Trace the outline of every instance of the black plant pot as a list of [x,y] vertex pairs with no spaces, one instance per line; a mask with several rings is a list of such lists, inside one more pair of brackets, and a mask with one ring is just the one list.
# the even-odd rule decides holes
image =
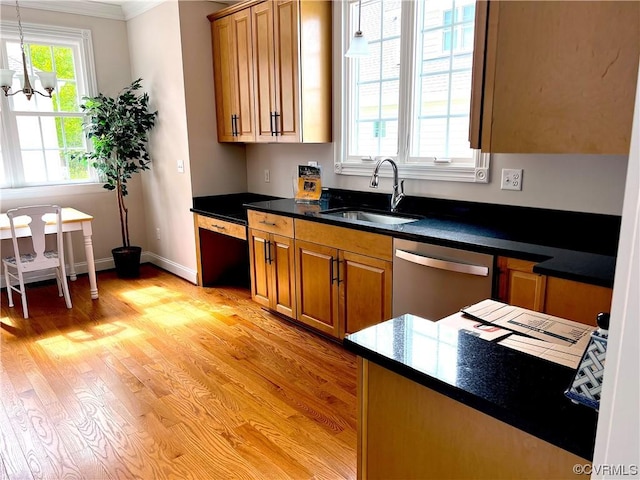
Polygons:
[[131,246],[129,247],[120,247],[112,249],[112,255],[114,260],[116,272],[119,278],[135,278],[139,277],[139,271],[141,255],[141,247],[135,246]]

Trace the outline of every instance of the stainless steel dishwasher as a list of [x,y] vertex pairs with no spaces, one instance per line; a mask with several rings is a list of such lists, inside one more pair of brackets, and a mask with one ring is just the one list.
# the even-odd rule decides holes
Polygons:
[[494,257],[490,255],[434,245],[398,239],[394,239],[393,278],[393,316],[410,313],[435,321],[456,312],[466,306],[491,297],[492,293]]

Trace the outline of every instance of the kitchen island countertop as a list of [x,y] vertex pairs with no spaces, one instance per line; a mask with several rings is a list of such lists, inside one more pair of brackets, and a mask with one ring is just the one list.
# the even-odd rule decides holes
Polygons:
[[573,380],[575,370],[483,339],[439,322],[433,322],[410,314],[406,314],[347,336],[344,340],[344,347],[360,356],[417,383],[585,459],[592,460],[598,412],[588,407],[572,403],[563,393]]

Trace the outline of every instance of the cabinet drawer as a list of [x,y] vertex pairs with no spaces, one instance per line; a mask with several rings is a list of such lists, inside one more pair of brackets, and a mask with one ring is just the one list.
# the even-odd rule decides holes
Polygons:
[[249,227],[266,232],[273,233],[291,238],[293,238],[294,228],[293,218],[250,210],[248,212],[248,221]]
[[247,239],[245,226],[231,222],[224,221],[219,219],[200,215],[197,215],[197,227],[238,238],[243,240]]
[[365,232],[349,228],[340,227],[302,220],[295,220],[296,239],[303,240],[332,247],[342,250],[391,261],[392,259],[392,237],[375,233]]

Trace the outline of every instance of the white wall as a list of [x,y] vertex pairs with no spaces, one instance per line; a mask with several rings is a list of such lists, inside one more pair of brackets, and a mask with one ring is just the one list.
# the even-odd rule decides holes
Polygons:
[[[131,63],[132,78],[142,77],[145,91],[149,92],[152,108],[159,111],[155,128],[151,132],[150,140],[151,168],[143,177],[143,202],[146,215],[147,250],[152,262],[191,281],[196,282],[196,265],[195,242],[192,214],[189,210],[192,205],[191,173],[184,84],[178,2],[164,2],[127,22]],[[185,173],[178,173],[177,165],[178,160],[184,161]]]
[[[151,170],[131,180],[127,202],[130,212],[131,242],[142,247],[147,259],[191,281],[196,281],[196,257],[192,215],[189,211],[194,196],[242,192],[247,190],[245,147],[217,143],[210,25],[206,16],[226,5],[204,1],[182,2],[170,1],[128,20],[124,21],[21,7],[22,22],[88,28],[92,31],[98,90],[108,95],[114,95],[136,78],[143,77],[143,89],[151,95],[151,107],[159,111],[158,121],[150,137]],[[44,196],[26,193],[18,198],[1,198],[3,210],[28,203],[55,203],[76,208],[95,216],[94,229],[94,249],[98,268],[112,268],[111,249],[121,244],[118,212],[114,194],[97,186],[92,189],[83,188],[76,196],[73,187],[60,187]],[[1,5],[0,15],[9,21],[15,17],[15,6]],[[76,262],[84,261],[83,243],[80,239],[75,242]],[[185,161],[185,174],[177,172],[177,160]]]
[[[627,160],[627,156],[573,155],[500,155],[492,155],[490,171],[490,184],[476,184],[455,182],[421,181],[405,179],[405,193],[411,195],[470,201],[621,215]],[[333,173],[334,145],[323,145],[259,145],[247,145],[247,170],[249,191],[288,197],[292,196],[291,175],[295,173],[297,165],[312,160],[319,162],[323,168],[323,184],[330,187],[369,191],[369,177],[338,175]],[[339,2],[335,2],[333,11],[334,33],[333,42],[334,134],[341,122],[337,116],[341,109],[340,83],[343,53],[346,49],[340,28],[342,20]],[[516,192],[499,190],[501,168],[524,168],[523,190]],[[391,179],[383,178],[380,182],[379,192],[391,193]],[[268,184],[264,182],[264,169],[269,169],[271,180]]]
[[193,196],[200,196],[244,192],[247,187],[247,173],[244,146],[218,143],[217,138],[211,39],[211,25],[206,16],[225,6],[206,1],[179,2],[180,25],[184,79],[191,178]]
[[[640,80],[639,76],[626,187],[618,258],[616,268],[610,327],[603,387],[594,456],[594,466],[635,466],[635,478],[640,477],[640,380],[637,370],[640,365],[640,301],[638,295],[640,291],[640,164]],[[591,478],[623,478],[601,469]]]
[[[52,12],[20,7],[22,23],[36,23],[90,29],[92,33],[98,90],[108,95],[113,95],[131,82],[131,76],[126,25],[124,21]],[[112,268],[111,249],[121,245],[120,226],[115,194],[96,185],[94,188],[69,186],[50,188],[45,195],[34,195],[26,190],[2,194],[1,205],[2,211],[18,206],[37,203],[53,203],[78,209],[94,216],[93,229],[94,254],[98,268]],[[133,179],[129,187],[130,195],[126,198],[130,213],[130,231],[132,243],[146,248],[145,219],[140,178]],[[82,235],[76,232],[74,244],[75,258],[76,262],[83,262],[85,258]],[[0,5],[0,15],[3,20],[16,21],[15,6]],[[2,242],[2,250],[10,245],[6,242]]]
[[[491,157],[490,184],[479,184],[405,179],[405,193],[411,195],[470,201],[621,215],[627,163],[627,156],[584,155],[528,155],[496,154]],[[249,191],[288,197],[292,196],[291,176],[295,174],[297,165],[313,160],[322,165],[322,176],[323,186],[366,191],[376,191],[369,188],[369,177],[333,174],[333,144],[317,145],[247,145],[247,173]],[[522,191],[500,191],[499,179],[502,168],[524,168]],[[391,180],[382,178],[378,192],[391,193]],[[270,169],[270,183],[264,183],[264,169]]]

